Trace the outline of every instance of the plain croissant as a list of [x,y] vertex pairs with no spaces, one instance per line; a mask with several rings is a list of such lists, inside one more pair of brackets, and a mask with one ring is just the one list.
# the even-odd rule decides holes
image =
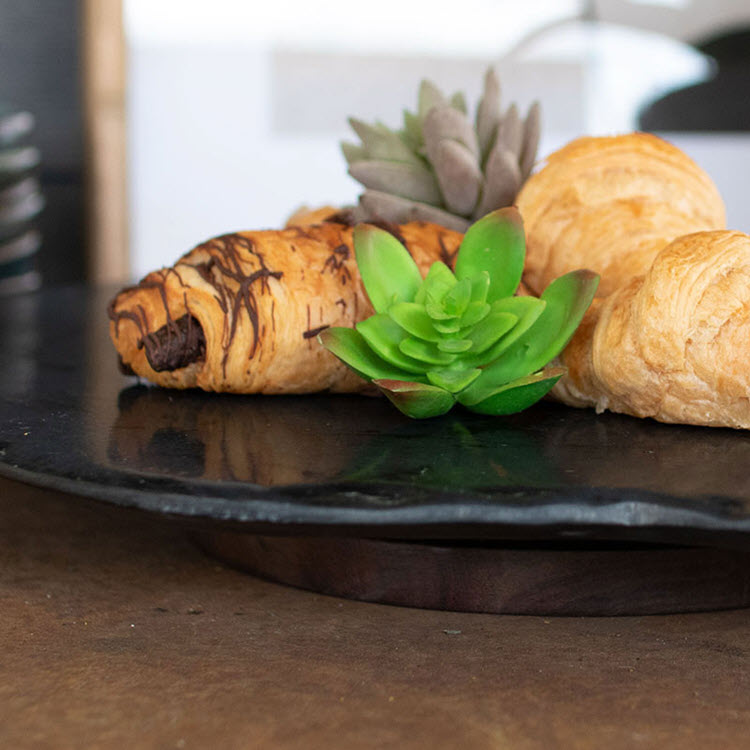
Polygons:
[[601,273],[600,293],[560,360],[569,370],[551,395],[569,405],[607,410],[668,422],[750,428],[750,237],[742,233],[723,230],[725,215],[722,199],[709,177],[679,149],[654,136],[636,132],[626,136],[578,139],[549,157],[546,166],[526,184],[518,200],[526,224],[528,250],[524,281],[536,292],[557,275],[583,266]]
[[659,253],[647,274],[632,279],[605,299],[597,299],[561,358],[569,373],[556,385],[555,395],[567,404],[614,411],[661,421],[750,429],[750,236],[736,231],[721,230],[695,233],[678,238]]
[[720,194],[707,174],[678,148],[651,134],[634,133],[615,137],[586,137],[575,140],[547,158],[545,166],[527,181],[518,197],[518,208],[523,217],[527,236],[527,251],[524,282],[537,295],[555,278],[578,268],[587,268],[601,274],[598,296],[606,296],[635,276],[646,272],[658,252],[676,237],[696,231],[725,228],[725,209]]

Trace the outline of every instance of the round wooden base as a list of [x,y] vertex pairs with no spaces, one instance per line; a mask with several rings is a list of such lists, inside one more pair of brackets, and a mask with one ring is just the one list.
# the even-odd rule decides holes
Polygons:
[[269,580],[330,595],[372,602],[433,609],[490,613],[573,616],[644,615],[750,607],[750,552],[688,547],[626,547],[619,545],[590,547],[509,545],[503,546],[484,543],[414,543],[347,538],[255,536],[237,532],[215,531],[202,533],[197,540],[206,551],[236,567]]

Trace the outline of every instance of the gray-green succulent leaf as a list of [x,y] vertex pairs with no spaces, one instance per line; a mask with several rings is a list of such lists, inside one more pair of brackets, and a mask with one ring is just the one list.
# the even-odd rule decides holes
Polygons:
[[342,142],[341,146],[351,176],[366,188],[359,198],[359,208],[364,220],[383,220],[396,223],[418,220],[430,221],[458,231],[465,231],[471,222],[501,207],[510,206],[533,168],[539,143],[541,111],[538,101],[532,104],[525,118],[521,117],[517,105],[511,104],[503,114],[501,107],[500,84],[496,71],[489,69],[485,74],[483,91],[473,118],[469,115],[465,97],[459,92],[449,97],[430,81],[420,83],[416,112],[404,110],[402,129],[391,130],[380,122],[371,125],[355,118],[348,120],[361,143]]

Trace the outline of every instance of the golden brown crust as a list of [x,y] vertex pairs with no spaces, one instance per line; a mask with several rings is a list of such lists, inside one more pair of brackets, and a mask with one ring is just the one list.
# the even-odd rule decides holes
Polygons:
[[324,222],[336,216],[340,210],[332,206],[327,205],[322,207],[312,208],[305,206],[301,206],[292,213],[286,221],[285,228],[297,226],[308,226]]
[[[110,305],[110,334],[124,365],[156,384],[176,388],[198,387],[205,390],[244,393],[307,393],[325,390],[348,392],[363,390],[367,384],[318,344],[315,334],[329,326],[350,326],[373,313],[356,268],[352,245],[352,228],[337,224],[327,223],[275,231],[240,232],[212,239],[183,256],[173,267],[150,273],[138,285],[121,291]],[[452,258],[463,236],[432,224],[416,222],[395,228],[424,274],[433,260]],[[189,338],[190,357],[179,359]]]
[[750,429],[750,273],[750,237],[740,232],[726,230],[691,234],[678,238],[659,253],[647,274],[633,279],[604,300],[597,300],[561,358],[570,371],[553,392],[558,399],[573,406],[587,406],[670,422]]
[[527,232],[527,251],[524,282],[537,295],[556,277],[579,268],[587,268],[601,274],[598,296],[606,296],[627,283],[632,277],[646,272],[658,252],[676,237],[698,231],[724,228],[725,211],[722,199],[708,175],[680,150],[656,136],[641,132],[613,137],[579,138],[551,155],[543,168],[529,179],[520,192],[517,202]]

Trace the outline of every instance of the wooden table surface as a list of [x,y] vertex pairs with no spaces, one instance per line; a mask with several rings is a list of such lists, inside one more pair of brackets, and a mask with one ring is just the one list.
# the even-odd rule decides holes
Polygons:
[[305,748],[469,748],[477,750],[511,748],[701,748],[750,748],[750,610],[700,614],[621,618],[554,618],[481,615],[408,609],[341,600],[264,582],[228,568],[201,553],[181,525],[0,479],[0,748]]

